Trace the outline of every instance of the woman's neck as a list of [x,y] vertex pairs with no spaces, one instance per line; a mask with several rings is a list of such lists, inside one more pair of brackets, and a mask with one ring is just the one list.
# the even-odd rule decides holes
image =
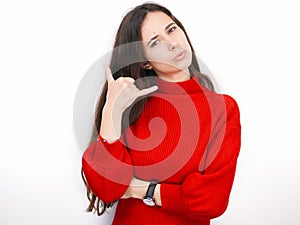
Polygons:
[[180,82],[184,81],[189,80],[191,76],[190,75],[188,68],[187,70],[182,71],[174,73],[170,73],[166,74],[157,73],[159,78],[165,81],[172,82]]

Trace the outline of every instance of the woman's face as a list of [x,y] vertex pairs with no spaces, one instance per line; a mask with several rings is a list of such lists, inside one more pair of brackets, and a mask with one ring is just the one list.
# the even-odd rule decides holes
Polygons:
[[191,65],[192,59],[192,55],[191,48],[183,31],[169,16],[162,12],[156,11],[158,12],[149,12],[146,17],[142,25],[141,30],[143,44],[145,56],[148,61],[158,75],[164,74],[177,73],[183,71],[188,71],[188,67]]

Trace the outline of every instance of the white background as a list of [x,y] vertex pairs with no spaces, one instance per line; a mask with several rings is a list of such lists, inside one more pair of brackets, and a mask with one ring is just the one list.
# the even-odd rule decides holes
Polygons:
[[[0,152],[0,225],[62,225],[66,224],[79,225],[109,224],[111,216],[100,218],[84,211],[88,203],[85,194],[85,189],[80,177],[81,159],[73,129],[73,104],[78,86],[89,67],[112,47],[114,35],[124,13],[142,1],[72,1],[68,0],[36,1],[22,1],[13,0],[0,2],[0,66]],[[300,40],[299,27],[300,15],[297,1],[288,0],[276,1],[259,0],[245,1],[158,1],[168,7],[183,23],[199,56],[212,72],[223,92],[232,95],[240,105],[242,128],[242,145],[239,163],[228,209],[222,216],[211,223],[215,225],[295,225],[300,224],[300,196],[299,153],[300,149],[299,136],[300,115],[298,83],[299,79]]]

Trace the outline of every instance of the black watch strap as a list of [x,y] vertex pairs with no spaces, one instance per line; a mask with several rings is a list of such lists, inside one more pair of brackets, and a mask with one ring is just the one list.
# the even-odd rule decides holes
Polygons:
[[153,198],[154,193],[156,185],[158,184],[158,181],[156,180],[152,180],[152,182],[151,180],[147,190],[146,195],[147,196]]
[[156,180],[152,180],[149,185],[145,196],[144,195],[143,201],[146,205],[150,206],[154,206],[155,204],[155,199],[153,197],[156,185],[158,184],[158,181]]

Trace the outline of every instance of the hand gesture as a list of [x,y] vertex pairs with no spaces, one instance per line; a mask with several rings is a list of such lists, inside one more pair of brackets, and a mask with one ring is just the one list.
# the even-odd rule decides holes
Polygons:
[[114,80],[112,73],[109,67],[110,66],[105,65],[105,69],[106,77],[108,84],[107,99],[106,103],[115,108],[116,107],[121,111],[119,112],[124,112],[137,98],[148,94],[153,92],[159,88],[157,86],[153,86],[149,88],[143,89],[141,90],[136,87],[134,83],[135,81],[133,78],[129,77],[119,77],[118,79]]

